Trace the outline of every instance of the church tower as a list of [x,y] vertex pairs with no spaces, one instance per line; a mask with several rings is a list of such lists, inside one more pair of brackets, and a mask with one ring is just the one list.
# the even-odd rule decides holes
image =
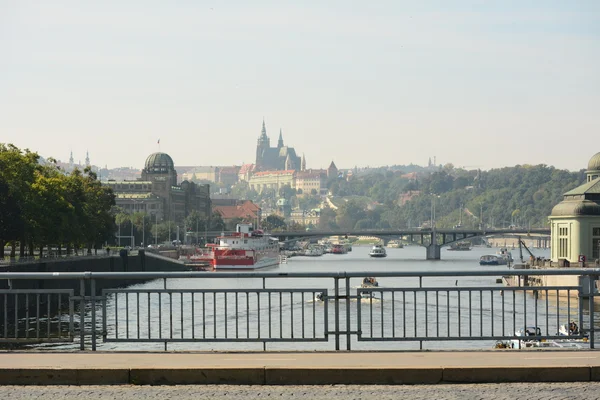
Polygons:
[[256,159],[255,165],[258,170],[262,167],[263,161],[263,156],[266,150],[270,148],[270,141],[266,133],[265,121],[263,120],[261,134],[257,142]]
[[71,168],[72,169],[74,165],[74,162],[72,150],[71,151],[70,153],[69,164]]
[[280,127],[280,130],[278,142],[277,147],[278,149],[284,147],[284,145],[282,135],[282,131]]
[[86,155],[85,164],[86,166],[90,166],[89,151],[86,151]]
[[301,167],[301,171],[305,171],[306,169],[306,161],[304,153],[302,156]]

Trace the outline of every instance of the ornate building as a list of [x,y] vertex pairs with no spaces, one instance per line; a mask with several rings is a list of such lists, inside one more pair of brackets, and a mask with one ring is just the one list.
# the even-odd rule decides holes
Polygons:
[[177,175],[172,158],[167,153],[152,153],[146,160],[145,167],[142,171],[141,179],[134,181],[119,181],[109,180],[108,184],[113,190],[116,196],[116,205],[122,208],[126,212],[143,212],[162,220],[180,221],[193,211],[197,211],[204,217],[210,216],[211,208],[209,185],[198,185],[192,182],[184,181],[178,186],[177,181]]
[[[270,147],[270,138],[267,136],[265,124],[263,119],[262,131],[257,143],[256,156],[256,171],[281,170],[301,170],[303,163],[300,157],[296,153],[295,149],[284,145],[281,129],[280,132],[277,147]],[[304,159],[304,166],[306,162]]]
[[554,207],[549,218],[551,226],[551,261],[567,260],[572,263],[576,263],[582,258],[588,261],[600,259],[600,153],[597,153],[590,159],[586,173],[587,177],[586,183],[564,194],[564,199]]

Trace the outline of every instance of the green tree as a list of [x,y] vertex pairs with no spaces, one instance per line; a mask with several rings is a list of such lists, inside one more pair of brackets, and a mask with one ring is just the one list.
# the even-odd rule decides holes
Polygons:
[[263,228],[268,231],[272,232],[285,230],[287,227],[284,219],[278,215],[272,214],[264,219],[262,223]]

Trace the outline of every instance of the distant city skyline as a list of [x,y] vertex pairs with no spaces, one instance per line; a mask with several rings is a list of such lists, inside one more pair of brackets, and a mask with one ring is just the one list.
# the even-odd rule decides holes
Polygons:
[[422,1],[384,0],[376,2],[316,1],[288,4],[272,0],[255,2],[210,0],[167,3],[137,0],[96,2],[0,0],[0,141],[66,161],[70,152],[82,163],[88,150],[92,165],[142,168],[148,155],[159,150],[170,154],[177,165],[239,165],[253,162],[263,118],[272,143],[276,141],[281,127],[286,143],[305,155],[307,168],[326,168],[332,160],[341,168],[410,164],[423,165],[436,155],[437,164],[453,163],[457,167],[489,169],[520,164],[544,164],[575,171],[599,150],[600,120],[597,116],[600,99],[600,2],[593,0],[573,2],[550,0],[529,2],[466,0],[450,2],[443,0]]

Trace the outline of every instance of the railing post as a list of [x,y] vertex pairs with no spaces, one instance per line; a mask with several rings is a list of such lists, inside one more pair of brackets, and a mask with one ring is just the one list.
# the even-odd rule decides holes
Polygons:
[[80,350],[85,350],[85,281],[83,277],[80,280],[80,314],[79,319],[80,319],[79,323],[80,335]]
[[91,311],[92,343],[92,351],[96,351],[96,342],[97,338],[96,327],[96,298],[95,300],[96,294],[96,284],[95,279],[91,278]]
[[335,307],[334,311],[335,315],[335,350],[338,351],[340,350],[340,330],[339,307],[339,280],[338,276],[334,276],[334,285]]
[[594,341],[594,311],[595,289],[595,284],[597,275],[592,275],[588,275],[589,285],[589,333],[590,348],[593,349],[595,348]]
[[[350,330],[351,332],[350,309],[351,306],[350,301],[350,277],[345,277],[346,289],[346,332],[347,350],[350,351],[351,349],[351,335]],[[358,305],[360,308],[360,300]]]

